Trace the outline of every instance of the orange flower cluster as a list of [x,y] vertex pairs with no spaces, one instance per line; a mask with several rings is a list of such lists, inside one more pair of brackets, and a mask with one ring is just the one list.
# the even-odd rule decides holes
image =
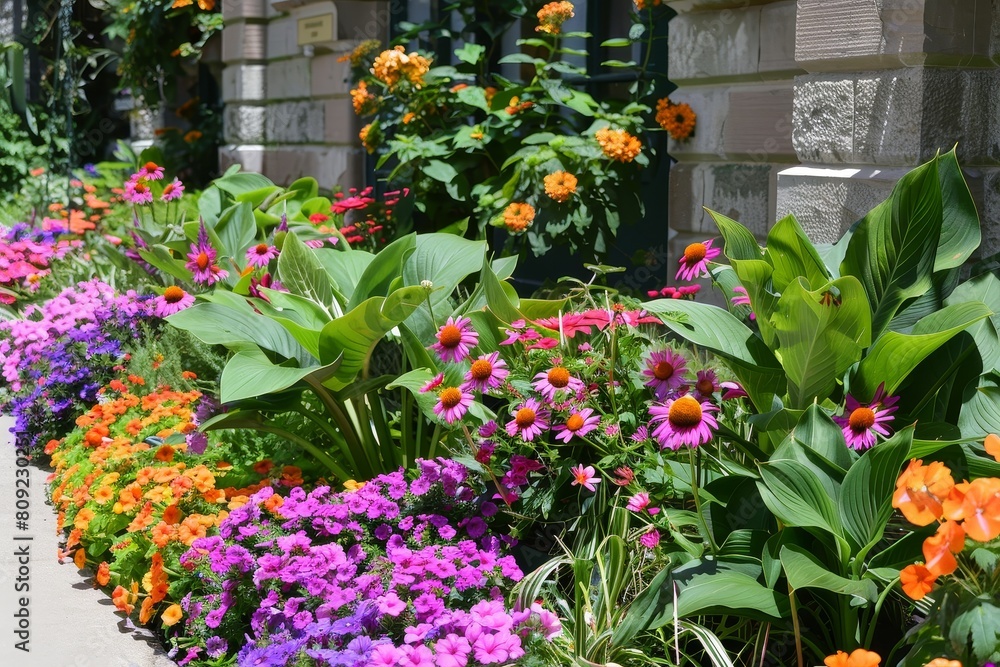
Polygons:
[[838,651],[835,655],[829,656],[824,659],[824,664],[828,667],[878,667],[881,661],[881,657],[876,653],[859,648],[848,654],[842,651]]
[[[972,481],[955,482],[948,467],[938,461],[924,466],[922,460],[912,460],[897,480],[892,504],[912,523],[923,526],[939,521],[938,531],[923,542],[924,563],[915,563],[904,568],[900,574],[902,589],[910,597],[918,601],[932,591],[937,578],[951,574],[958,568],[957,555],[963,551],[967,538],[980,542],[988,542],[1000,537],[1000,478],[979,478]],[[987,440],[987,449],[996,449],[1000,454],[1000,438],[991,435]]]
[[607,157],[622,163],[632,162],[641,152],[642,145],[640,140],[623,129],[613,129],[606,127],[596,131],[595,137],[602,150]]
[[403,45],[398,45],[393,49],[385,50],[377,56],[371,69],[373,75],[392,89],[404,78],[412,85],[418,89],[424,84],[423,77],[430,69],[430,60],[415,52],[406,55]]
[[564,171],[557,171],[544,177],[544,185],[546,194],[552,199],[563,204],[577,191],[578,180],[574,175]]
[[378,141],[377,143],[378,134],[377,130],[373,130],[374,123],[369,123],[363,127],[359,133],[359,137],[367,152],[370,154],[374,153],[377,147]]
[[516,114],[527,110],[534,106],[534,102],[528,101],[520,102],[517,96],[511,98],[508,105],[505,110],[508,115],[516,115]]
[[537,13],[539,24],[535,29],[536,31],[554,35],[560,33],[562,24],[574,16],[574,8],[573,4],[564,0],[563,1],[551,2],[543,6]]
[[633,0],[637,10],[641,10],[650,9],[653,7],[659,6],[662,4],[662,0]]
[[[205,11],[212,11],[215,6],[215,0],[197,0],[198,7]],[[186,7],[193,4],[194,0],[174,0],[172,7],[174,9]]]
[[536,214],[534,207],[529,204],[521,202],[513,202],[507,206],[503,214],[503,218],[504,224],[508,231],[515,234],[524,232],[532,223]]
[[371,56],[381,48],[381,42],[376,39],[369,39],[358,44],[351,53],[345,55],[338,58],[338,62],[350,62],[353,68],[359,68],[371,59]]
[[373,114],[377,111],[378,103],[377,98],[368,90],[366,82],[362,80],[358,83],[358,87],[350,91],[353,106],[355,113],[359,116],[365,116]]
[[697,116],[688,103],[673,103],[667,98],[662,98],[657,103],[657,112],[655,116],[656,122],[676,140],[681,141],[688,139],[693,133],[695,129]]

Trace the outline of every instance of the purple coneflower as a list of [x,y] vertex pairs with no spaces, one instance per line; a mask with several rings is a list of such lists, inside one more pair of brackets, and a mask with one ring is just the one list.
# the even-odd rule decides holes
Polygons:
[[271,259],[278,257],[279,251],[277,247],[265,243],[261,243],[250,247],[246,253],[247,264],[254,267],[263,268],[267,267]]
[[194,296],[186,292],[182,288],[175,286],[170,286],[165,289],[163,293],[154,299],[154,312],[157,317],[164,318],[188,307],[194,303]]
[[531,441],[549,427],[549,412],[535,399],[526,399],[513,414],[513,418],[506,424],[506,431],[512,437],[519,434],[524,441]]
[[210,244],[206,228],[203,221],[200,226],[197,243],[191,243],[191,252],[187,254],[188,261],[184,266],[193,273],[193,280],[199,283],[212,284],[227,277],[229,272],[214,264],[218,253]]
[[856,450],[862,451],[870,448],[876,444],[878,434],[888,438],[893,430],[887,426],[895,418],[891,415],[898,409],[899,396],[886,396],[883,382],[878,388],[873,398],[867,405],[863,405],[851,395],[847,395],[844,415],[832,417],[842,428],[847,445]]
[[[746,288],[740,285],[733,288],[735,296],[731,297],[730,301],[733,306],[739,306],[744,305],[751,308],[751,301],[748,295]],[[751,311],[749,316],[752,321],[756,319],[755,313]]]
[[694,387],[696,397],[701,400],[711,400],[716,392],[721,388],[716,374],[713,370],[708,369],[706,370],[701,370],[697,372],[697,378]]
[[487,355],[483,355],[473,362],[465,377],[465,382],[460,386],[464,391],[472,390],[483,392],[499,388],[509,373],[504,360],[500,358],[499,352],[494,352]]
[[435,414],[442,418],[446,423],[451,424],[461,419],[468,410],[473,401],[473,395],[468,393],[456,387],[447,387],[438,392],[438,400],[433,409]]
[[689,281],[709,275],[707,264],[721,253],[720,249],[712,247],[713,239],[700,243],[695,243],[688,245],[679,261],[680,267],[677,272],[675,279]]
[[553,367],[549,371],[537,373],[531,386],[537,391],[550,403],[554,401],[556,392],[566,390],[574,395],[586,387],[582,381],[572,376],[566,368],[558,365]]
[[161,202],[168,202],[179,198],[183,195],[184,187],[182,183],[179,179],[175,178],[172,182],[165,185],[160,197]]
[[652,352],[646,360],[646,367],[641,374],[649,379],[644,385],[653,389],[654,395],[657,400],[663,400],[670,392],[679,388],[684,382],[684,373],[687,369],[685,357],[668,349]]
[[687,395],[674,399],[669,399],[662,405],[651,405],[649,409],[651,417],[650,424],[658,424],[652,434],[662,447],[677,451],[683,444],[695,448],[712,440],[714,430],[718,429],[718,424],[711,412],[717,412],[719,408],[708,402],[700,402],[692,396]]
[[594,430],[597,429],[600,423],[600,416],[593,414],[594,410],[590,408],[585,408],[579,411],[573,411],[564,423],[556,425],[552,428],[556,433],[555,438],[568,444],[573,437],[582,437]]
[[122,197],[124,201],[139,205],[148,204],[152,203],[153,195],[145,180],[134,177],[125,183]]
[[163,178],[164,174],[164,168],[152,162],[148,162],[140,168],[136,174],[140,178],[151,180],[159,180]]
[[438,353],[442,361],[460,362],[467,358],[471,349],[478,344],[478,334],[472,326],[469,318],[460,318],[456,320],[450,316],[445,324],[440,328],[436,335],[438,342],[430,347]]

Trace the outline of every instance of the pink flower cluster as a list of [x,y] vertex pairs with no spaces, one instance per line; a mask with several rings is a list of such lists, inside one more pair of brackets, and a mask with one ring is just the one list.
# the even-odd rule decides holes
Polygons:
[[[122,200],[137,205],[152,204],[154,197],[151,182],[162,180],[164,176],[164,168],[152,162],[147,162],[124,183],[122,195]],[[172,182],[165,184],[162,188],[158,197],[159,201],[166,203],[180,198],[184,191],[184,186],[179,179],[174,178]]]
[[[72,249],[79,247],[82,241],[59,239],[56,232],[33,229],[22,222],[6,230],[0,227],[0,278],[0,287],[17,287],[33,291],[37,289],[40,279],[51,271],[51,262],[62,258]],[[15,296],[0,290],[0,303],[10,304],[15,301]]]

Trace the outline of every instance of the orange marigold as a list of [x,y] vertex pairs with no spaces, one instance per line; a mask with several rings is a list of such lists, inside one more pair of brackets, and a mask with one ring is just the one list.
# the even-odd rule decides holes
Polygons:
[[640,140],[623,129],[614,129],[606,127],[596,131],[595,137],[605,155],[609,158],[624,163],[633,161],[641,152],[642,145]]
[[381,48],[381,42],[376,39],[370,39],[362,42],[350,53],[338,58],[338,62],[350,62],[352,67],[356,68],[360,67],[369,60],[370,56]]
[[565,202],[576,192],[578,181],[574,175],[564,171],[558,171],[544,177],[544,185],[546,194],[552,199],[561,203]]
[[534,207],[529,204],[522,202],[514,202],[509,204],[503,213],[503,218],[504,224],[509,232],[515,234],[524,232],[531,225],[536,214]]
[[415,52],[406,55],[403,45],[398,45],[392,49],[386,50],[377,56],[371,69],[373,75],[392,89],[404,78],[417,89],[424,84],[423,77],[429,70],[431,61],[425,57]]
[[905,567],[900,573],[900,582],[903,590],[906,595],[915,600],[919,600],[926,596],[933,588],[936,576],[922,564],[917,563]]
[[535,29],[536,31],[554,35],[560,33],[562,24],[574,16],[574,8],[573,4],[564,0],[563,1],[551,2],[543,6],[537,13],[539,24]]
[[660,126],[670,134],[673,139],[680,141],[685,140],[693,134],[696,124],[696,115],[688,103],[675,104],[667,98],[662,98],[657,103],[657,111],[655,119]]
[[936,658],[929,662],[925,667],[963,667],[962,663],[957,660],[951,660],[943,657],[941,658]]

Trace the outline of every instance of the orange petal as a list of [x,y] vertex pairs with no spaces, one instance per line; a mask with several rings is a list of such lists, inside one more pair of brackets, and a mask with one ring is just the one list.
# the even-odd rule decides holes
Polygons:
[[987,453],[995,458],[1000,463],[1000,437],[996,434],[990,434],[985,438],[984,445]]

